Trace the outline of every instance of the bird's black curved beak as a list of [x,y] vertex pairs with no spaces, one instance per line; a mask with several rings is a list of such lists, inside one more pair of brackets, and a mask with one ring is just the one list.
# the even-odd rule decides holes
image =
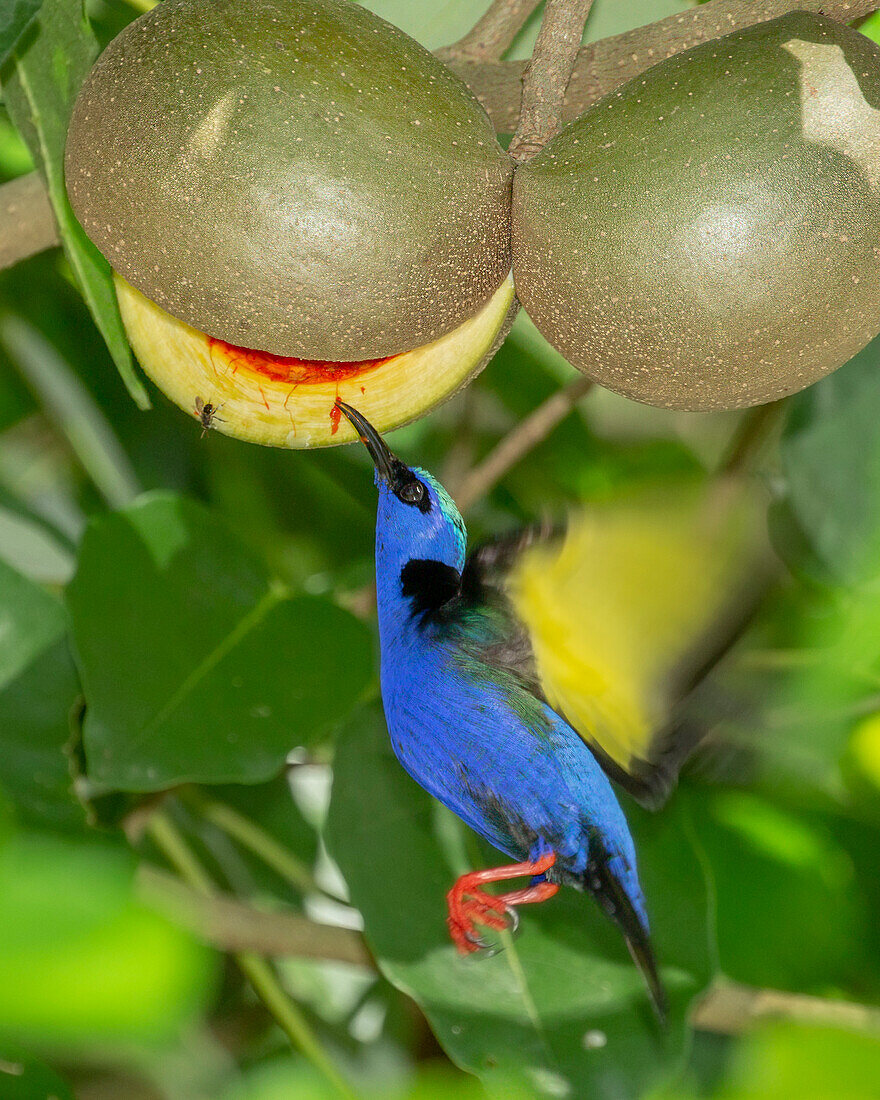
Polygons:
[[396,480],[400,462],[389,449],[376,429],[354,408],[337,399],[335,404],[352,424],[373,459],[378,474],[387,483],[393,486]]

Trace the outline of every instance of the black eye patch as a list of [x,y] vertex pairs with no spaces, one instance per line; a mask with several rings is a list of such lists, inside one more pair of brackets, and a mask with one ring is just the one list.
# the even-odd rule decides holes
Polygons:
[[411,559],[403,568],[400,576],[403,595],[410,599],[414,615],[419,616],[423,624],[442,616],[443,610],[452,604],[461,591],[461,577],[458,571],[446,564],[436,560],[422,559]]

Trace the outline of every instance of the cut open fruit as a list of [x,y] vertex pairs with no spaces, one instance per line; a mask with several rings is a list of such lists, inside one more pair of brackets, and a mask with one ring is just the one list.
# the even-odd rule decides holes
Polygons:
[[166,0],[127,26],[105,50],[84,83],[72,112],[65,157],[65,178],[74,211],[88,235],[118,273],[170,314],[225,341],[288,357],[351,361],[393,356],[447,336],[486,305],[511,268],[509,226],[512,167],[483,108],[462,81],[421,45],[362,6],[339,0]]
[[335,407],[337,397],[356,406],[382,433],[411,421],[456,392],[482,368],[503,338],[513,314],[514,288],[509,276],[482,309],[451,332],[429,344],[388,358],[354,362],[306,361],[235,346],[206,335],[170,315],[117,275],[116,284],[121,313],[134,350],[148,376],[183,410],[198,418],[199,410],[210,404],[214,411],[210,426],[228,435],[251,442],[289,448],[323,447],[354,441],[356,432]]

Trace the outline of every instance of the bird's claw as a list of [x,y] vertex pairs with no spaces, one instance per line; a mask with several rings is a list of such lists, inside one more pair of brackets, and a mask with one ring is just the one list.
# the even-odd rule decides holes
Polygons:
[[474,932],[466,931],[463,934],[468,943],[477,951],[483,952],[490,957],[496,953],[499,949],[498,945],[484,939]]
[[515,935],[519,927],[519,916],[514,908],[482,891],[476,890],[465,893],[451,892],[448,899],[449,907],[448,925],[451,937],[461,954],[471,954],[479,951],[491,956],[501,951],[501,945],[486,940],[477,932],[476,925],[497,931],[507,931]]

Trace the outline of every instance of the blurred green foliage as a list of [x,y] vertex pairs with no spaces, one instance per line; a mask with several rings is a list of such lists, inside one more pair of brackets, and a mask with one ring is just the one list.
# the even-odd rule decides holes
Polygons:
[[[689,702],[685,716],[707,735],[674,800],[657,816],[627,805],[675,1019],[664,1039],[648,1015],[640,982],[615,931],[586,900],[570,893],[523,915],[523,933],[493,960],[458,960],[445,936],[443,895],[455,874],[494,856],[417,788],[395,763],[376,704],[376,655],[370,620],[356,614],[372,576],[373,500],[369,462],[358,447],[298,454],[254,448],[202,430],[154,391],[148,413],[133,403],[77,289],[82,267],[55,250],[0,273],[0,1099],[319,1100],[340,1094],[285,1037],[213,941],[236,950],[235,925],[208,924],[155,899],[175,864],[149,831],[150,814],[166,814],[218,891],[264,917],[314,919],[363,928],[376,965],[280,958],[279,987],[299,1005],[304,1027],[360,1096],[424,1099],[553,1096],[669,1100],[860,1100],[879,1094],[880,840],[880,342],[785,406],[750,470],[769,492],[780,578],[745,637]],[[631,491],[713,476],[739,428],[736,415],[666,413],[595,391],[467,517],[475,538]],[[400,455],[449,478],[477,461],[571,373],[521,314],[504,348],[468,392],[391,439]],[[834,1029],[786,1023],[741,1036],[693,1031],[685,1022],[692,1000],[717,976],[818,999],[810,1005],[865,1005]],[[472,3],[378,0],[369,5],[433,47],[464,33],[474,16]],[[675,0],[624,5],[598,0],[591,36],[607,35],[684,8]],[[33,157],[0,109],[0,180],[28,171]],[[63,134],[57,84],[36,65],[56,170]],[[121,0],[96,0],[89,8],[101,44],[136,13]],[[23,2],[0,7],[0,51],[37,9]],[[92,46],[84,36],[70,47],[81,74]],[[533,18],[513,50],[527,56],[537,25]],[[41,16],[78,10],[57,0]]]
[[76,840],[32,832],[11,836],[0,850],[0,919],[4,932],[0,953],[0,1032],[29,1042],[94,1046],[135,1041],[152,1044],[173,1039],[184,1025],[198,1015],[211,991],[217,961],[187,935],[134,898],[132,857],[115,842]]

